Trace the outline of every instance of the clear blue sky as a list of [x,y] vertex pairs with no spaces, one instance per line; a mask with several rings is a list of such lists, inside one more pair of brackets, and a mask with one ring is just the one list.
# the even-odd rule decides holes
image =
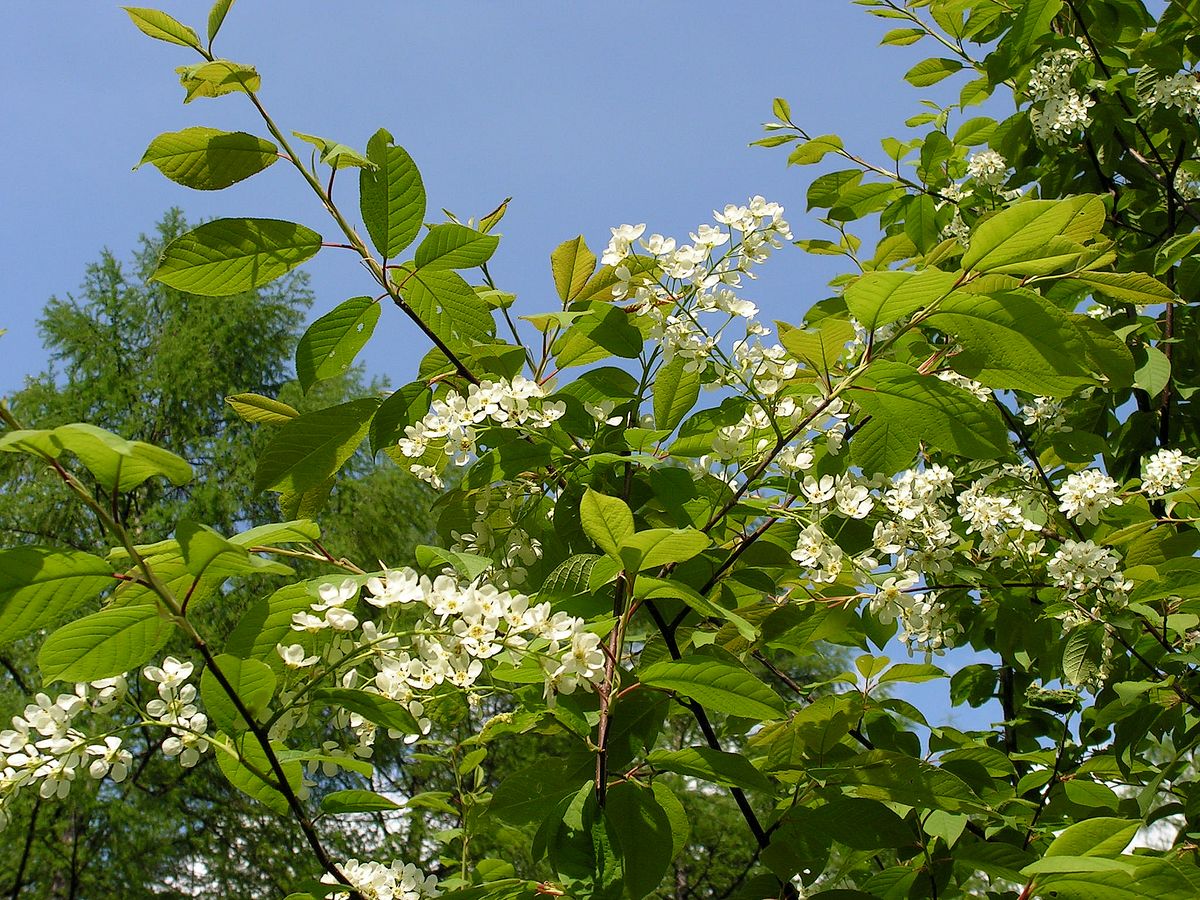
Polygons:
[[[814,134],[837,132],[849,146],[878,159],[880,137],[907,134],[903,124],[925,93],[906,87],[901,75],[935,47],[879,48],[879,37],[895,23],[873,18],[847,0],[786,0],[774,3],[445,2],[238,0],[217,42],[218,54],[257,66],[263,77],[262,99],[284,129],[318,133],[360,147],[378,127],[387,127],[422,167],[432,212],[443,206],[463,216],[484,214],[506,196],[514,196],[492,272],[500,287],[518,294],[521,315],[554,306],[547,256],[557,243],[582,232],[598,253],[613,224],[645,221],[652,231],[682,235],[723,205],[760,194],[784,204],[797,237],[829,236],[803,209],[806,186],[818,169],[785,167],[786,151],[752,148],[776,95],[790,99],[795,120]],[[109,0],[56,0],[7,8],[0,38],[0,77],[8,166],[0,185],[0,329],[0,393],[47,364],[34,323],[46,299],[75,291],[89,262],[106,246],[123,258],[168,206],[179,205],[191,219],[246,215],[299,220],[336,241],[335,232],[295,173],[282,164],[224,192],[198,193],[171,183],[151,168],[130,171],[155,135],[193,125],[264,132],[248,104],[238,95],[184,105],[173,67],[197,61],[191,51],[147,39]],[[799,319],[842,265],[786,247],[746,292],[767,318]],[[371,373],[407,382],[425,345],[421,336],[389,306],[364,357]],[[314,316],[370,287],[350,254],[328,249],[307,265],[317,294]],[[209,0],[174,0],[158,5],[203,33]],[[912,691],[941,706],[945,681]],[[343,179],[342,205],[354,212],[353,177]]]
[[[826,236],[803,212],[805,188],[815,170],[785,167],[785,151],[750,148],[777,94],[791,99],[796,120],[815,134],[834,132],[874,156],[881,136],[904,133],[903,119],[917,110],[918,94],[899,79],[925,49],[876,46],[887,25],[845,0],[793,0],[771,4],[476,2],[402,3],[368,0],[339,4],[309,0],[238,0],[217,42],[218,53],[260,68],[263,100],[282,126],[361,145],[381,125],[410,151],[423,171],[432,207],[478,216],[513,195],[493,273],[501,287],[518,293],[523,314],[550,308],[553,298],[547,258],[556,243],[582,232],[597,251],[606,243],[610,225],[646,221],[651,230],[682,234],[725,204],[759,193],[785,204],[797,236]],[[168,206],[180,205],[192,219],[236,214],[298,220],[336,240],[333,230],[295,173],[282,164],[224,192],[196,192],[171,183],[152,168],[130,171],[155,135],[193,125],[264,132],[246,101],[236,95],[184,105],[173,67],[197,61],[191,51],[151,40],[138,33],[118,6],[105,0],[60,0],[6,9],[0,52],[9,165],[0,186],[2,260],[0,393],[45,365],[34,322],[46,298],[75,290],[88,263],[106,246],[122,257]],[[771,317],[795,321],[824,291],[838,264],[788,249],[778,255],[749,294]],[[372,373],[407,381],[417,334],[392,309],[365,356]],[[350,254],[327,250],[307,266],[318,295],[315,315],[368,287]],[[159,5],[203,33],[209,0],[173,0]],[[356,209],[350,176],[339,199],[350,211]]]

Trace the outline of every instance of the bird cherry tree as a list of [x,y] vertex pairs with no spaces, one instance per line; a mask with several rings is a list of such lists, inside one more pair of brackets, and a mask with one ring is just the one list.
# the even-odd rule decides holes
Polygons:
[[[1200,301],[1200,92],[1196,0],[1146,6],[1138,0],[857,0],[890,25],[884,44],[937,46],[905,76],[916,88],[962,78],[957,102],[930,102],[874,155],[806,130],[780,98],[760,145],[787,149],[789,164],[827,166],[807,189],[829,235],[796,239],[779,203],[756,197],[726,206],[684,236],[620,224],[599,257],[577,236],[550,254],[554,309],[521,311],[488,272],[505,206],[477,219],[433,221],[417,164],[385,129],[359,147],[283,128],[259,100],[260,73],[213,50],[233,0],[217,0],[206,37],[158,10],[127,10],[141,32],[193,54],[177,71],[188,100],[227,97],[254,105],[263,135],[194,127],[156,137],[142,160],[188,188],[220,190],[282,160],[314,196],[324,229],[264,218],[217,218],[167,245],[154,277],[212,301],[268,283],[323,251],[358,254],[365,290],[316,319],[296,348],[296,375],[305,389],[350,365],[386,308],[409,318],[429,348],[399,390],[301,414],[275,398],[242,393],[228,402],[273,434],[257,465],[257,487],[278,493],[281,522],[227,535],[186,520],[164,539],[142,543],[120,501],[151,478],[182,485],[204,473],[172,453],[80,423],[44,430],[3,415],[2,451],[24,454],[93,513],[113,542],[95,552],[31,545],[0,551],[0,641],[40,634],[42,692],[0,735],[0,813],[22,791],[53,801],[93,780],[121,782],[148,752],[191,766],[210,753],[233,785],[294,822],[312,854],[298,864],[294,898],[461,898],[686,896],[687,883],[659,886],[694,851],[681,795],[731,796],[754,848],[734,889],[738,897],[1190,898],[1200,893],[1194,760],[1200,727],[1200,512],[1195,303]],[[364,442],[434,488],[439,545],[419,547],[416,569],[336,557],[321,544],[318,513],[341,468]],[[847,271],[798,323],[763,323],[751,291],[755,271],[789,245],[847,259]],[[375,750],[385,742],[452,768],[455,791],[404,797],[376,789]],[[992,711],[994,728],[963,730],[905,699],[907,684],[947,678],[951,703]],[[275,579],[229,634],[215,635],[206,617],[230,579]],[[499,741],[532,747],[549,734],[567,748],[493,784],[487,760]],[[387,832],[421,816],[441,824],[420,860],[387,857]],[[476,853],[484,836],[506,830],[523,836],[534,871]],[[831,643],[854,649],[853,670],[814,683],[801,662]],[[362,839],[356,859],[331,856],[326,836],[344,828]],[[324,577],[296,581],[294,559],[322,563]],[[473,723],[468,741],[446,744],[447,722]]]

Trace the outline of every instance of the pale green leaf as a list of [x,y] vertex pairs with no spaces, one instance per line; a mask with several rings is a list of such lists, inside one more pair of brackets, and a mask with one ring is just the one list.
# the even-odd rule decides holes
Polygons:
[[488,305],[456,271],[435,269],[413,269],[410,264],[393,270],[393,278],[402,296],[424,323],[444,340],[456,337],[486,342],[495,334],[495,323]]
[[302,492],[319,485],[334,475],[353,454],[369,430],[371,420],[380,400],[373,398],[366,398],[303,414],[281,426],[258,459],[254,489]]
[[321,811],[328,815],[337,815],[353,813],[382,812],[401,809],[403,805],[373,791],[357,789],[333,791],[321,799]]
[[1041,274],[1061,268],[1077,257],[1079,248],[1056,243],[1056,239],[1063,238],[1071,245],[1079,245],[1099,234],[1106,216],[1103,202],[1097,196],[1085,194],[1061,200],[1032,200],[1019,203],[1000,212],[978,225],[971,236],[969,248],[962,258],[962,268],[973,271],[1024,274]]
[[111,607],[69,623],[55,631],[44,641],[38,655],[38,664],[45,681],[89,682],[130,672],[148,661],[168,640],[174,629],[171,621],[161,614],[156,604],[143,604]]
[[595,270],[596,258],[587,246],[584,238],[580,235],[559,245],[551,254],[551,268],[558,296],[565,304],[577,298]]
[[30,545],[0,550],[0,643],[11,641],[54,623],[63,616],[90,600],[94,600],[115,583],[112,567],[103,559],[80,551]]
[[363,296],[346,300],[311,324],[304,333],[296,349],[296,374],[303,390],[307,392],[315,382],[344,374],[360,351],[367,343],[381,314],[381,306],[370,297]]
[[186,92],[184,102],[189,103],[196,98],[213,98],[237,92],[248,93],[257,92],[261,86],[261,78],[254,67],[227,60],[215,60],[210,62],[178,67],[176,71]]
[[621,561],[620,548],[623,542],[632,537],[635,531],[632,513],[626,503],[619,498],[609,497],[588,488],[580,502],[580,521],[585,534],[609,556],[618,561]]
[[694,557],[710,546],[711,541],[708,536],[697,530],[688,528],[682,529],[656,528],[636,533],[619,542],[618,554],[628,572],[636,572],[682,562]]
[[[271,668],[261,661],[250,659],[243,659],[227,654],[222,654],[215,657],[214,661],[228,684],[254,719],[258,720],[264,717],[276,687],[276,677]],[[229,734],[246,731],[249,726],[210,665],[203,670],[200,682],[200,692],[206,712],[216,727]]]
[[499,240],[497,236],[483,233],[459,224],[451,222],[433,226],[417,248],[414,260],[417,269],[462,269],[482,265],[491,257],[498,245]]
[[845,289],[846,304],[853,316],[868,330],[897,321],[949,295],[956,285],[958,279],[955,274],[935,269],[926,269],[916,273],[897,271],[873,271],[858,277]]
[[419,170],[406,150],[393,144],[392,135],[381,128],[367,143],[367,157],[375,166],[374,170],[363,168],[360,173],[360,209],[363,221],[374,245],[384,257],[393,258],[410,245],[419,233],[426,210],[426,194]]
[[149,162],[172,181],[197,190],[219,190],[250,177],[275,163],[278,158],[276,146],[271,142],[244,132],[227,132],[205,127],[191,127],[181,131],[161,134],[152,141],[137,167]]
[[276,425],[281,425],[299,416],[299,412],[289,405],[278,400],[253,393],[242,393],[225,398],[227,402],[243,420],[256,423]]
[[210,48],[226,17],[235,0],[216,0],[208,15],[207,32],[208,40]]
[[179,290],[204,296],[227,296],[245,292],[264,285],[290,271],[316,254],[321,248],[321,235],[297,223],[268,219],[219,219],[207,223],[173,240],[165,247],[152,278]]
[[148,36],[166,42],[198,50],[203,47],[194,29],[184,25],[166,13],[158,10],[146,8],[123,7],[136,27]]

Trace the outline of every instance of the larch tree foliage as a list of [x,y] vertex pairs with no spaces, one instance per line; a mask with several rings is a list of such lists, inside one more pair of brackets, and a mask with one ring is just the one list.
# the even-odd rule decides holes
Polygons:
[[[0,552],[0,640],[35,638],[39,691],[0,736],[0,817],[31,796],[55,805],[84,790],[113,797],[148,740],[183,770],[212,758],[231,787],[291,823],[295,855],[285,874],[292,898],[740,897],[1189,899],[1200,893],[1197,864],[1200,584],[1194,305],[1200,300],[1199,3],[1126,0],[858,0],[889,27],[883,42],[937,48],[905,76],[918,89],[958,78],[958,102],[929,103],[877,152],[809,131],[778,98],[762,146],[786,148],[790,164],[832,163],[807,188],[830,233],[795,237],[780,204],[760,197],[729,205],[683,239],[621,224],[599,257],[577,236],[549,254],[556,308],[522,310],[488,272],[505,206],[469,220],[432,214],[416,161],[382,128],[363,147],[288,130],[262,105],[256,68],[213,49],[233,2],[217,0],[204,37],[161,11],[129,8],[135,26],[194,60],[177,70],[188,100],[251,103],[263,120],[260,135],[195,126],[155,138],[143,161],[183,186],[216,190],[282,163],[315,198],[311,225],[255,217],[214,219],[171,240],[154,264],[153,281],[214,304],[273,283],[320,252],[355,253],[368,274],[296,342],[296,374],[307,401],[358,355],[382,314],[407,316],[428,340],[428,352],[395,392],[306,404],[269,393],[241,392],[231,407],[262,428],[253,489],[278,496],[279,521],[255,525],[181,518],[155,535],[141,531],[131,494],[212,484],[203,464],[163,449],[161,436],[26,419],[4,406],[0,449],[28,460],[39,490],[68,492],[105,536],[84,548],[54,534]],[[437,533],[405,567],[386,547],[332,553],[321,537],[322,506],[365,447],[432,487]],[[846,258],[846,272],[798,323],[762,323],[747,277],[791,246]],[[954,706],[998,704],[996,728],[962,731],[905,699],[905,684],[944,679]],[[831,676],[806,676],[804,661],[826,641],[851,649],[853,664]],[[256,598],[226,630],[224,595],[252,584]],[[702,872],[718,858],[738,875],[718,888]],[[982,662],[949,668],[949,647],[971,648]],[[913,656],[895,663],[880,652],[895,640]],[[185,829],[195,809],[162,810]]]

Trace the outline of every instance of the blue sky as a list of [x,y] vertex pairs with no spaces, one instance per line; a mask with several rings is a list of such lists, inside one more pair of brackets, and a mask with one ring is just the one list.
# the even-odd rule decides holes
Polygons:
[[[903,123],[925,94],[903,84],[902,74],[934,47],[884,48],[877,43],[892,22],[873,18],[847,0],[800,0],[771,4],[481,2],[404,3],[367,0],[337,4],[312,0],[238,0],[216,44],[218,54],[257,66],[263,78],[262,99],[283,128],[315,133],[361,147],[375,129],[386,126],[422,167],[432,212],[443,206],[464,216],[485,214],[507,195],[514,198],[500,230],[505,236],[490,268],[500,287],[517,293],[519,315],[555,306],[547,256],[556,244],[581,232],[598,253],[615,224],[647,221],[650,231],[682,235],[725,204],[760,194],[784,204],[797,237],[827,237],[826,230],[803,212],[806,186],[819,169],[785,167],[786,151],[746,147],[761,134],[775,95],[790,99],[794,119],[814,134],[838,132],[849,147],[878,160],[881,137],[908,135]],[[171,183],[151,168],[130,171],[156,134],[195,125],[265,133],[249,105],[238,95],[184,105],[173,67],[197,61],[192,52],[143,37],[114,2],[60,0],[7,9],[0,50],[9,169],[0,186],[3,291],[0,300],[0,393],[47,365],[34,323],[46,299],[71,293],[103,246],[124,257],[167,207],[178,204],[191,219],[246,215],[299,220],[337,241],[333,228],[295,173],[282,164],[220,193],[195,192]],[[745,292],[769,318],[797,321],[844,266],[785,247]],[[406,383],[425,347],[422,337],[389,306],[364,357],[371,374]],[[313,317],[370,288],[351,254],[328,249],[307,265],[317,294]],[[203,32],[209,0],[176,0],[159,6]],[[913,699],[945,704],[945,681],[917,687]],[[356,209],[353,178],[344,178],[340,202],[351,213]]]
[[[580,232],[599,251],[612,225],[647,221],[651,231],[682,234],[725,204],[761,194],[785,204],[797,236],[824,236],[824,229],[803,215],[804,192],[814,170],[785,167],[785,151],[750,148],[777,94],[791,99],[795,118],[814,134],[836,132],[867,154],[877,154],[880,137],[904,133],[903,119],[917,110],[919,95],[900,80],[924,48],[878,48],[887,26],[847,0],[802,0],[770,5],[708,5],[659,0],[651,4],[438,2],[426,3],[238,0],[217,43],[218,53],[260,68],[263,100],[284,129],[314,132],[359,146],[381,125],[409,150],[423,170],[432,212],[443,206],[464,216],[484,214],[506,196],[514,196],[492,272],[501,287],[518,293],[522,314],[548,309],[553,300],[547,257],[557,243]],[[0,181],[3,292],[0,296],[0,328],[9,328],[0,357],[0,392],[46,364],[34,323],[45,299],[73,291],[102,246],[123,257],[165,209],[179,204],[192,219],[230,215],[268,216],[297,220],[337,239],[296,174],[282,164],[224,192],[194,192],[168,181],[152,168],[130,171],[155,135],[196,124],[263,132],[245,99],[235,96],[184,105],[173,67],[195,61],[192,52],[142,37],[114,2],[65,0],[10,9],[0,41],[0,75],[6,87],[2,110],[10,149],[9,175]],[[791,248],[777,255],[748,294],[771,317],[796,321],[810,304],[826,295],[825,282],[840,266]],[[364,358],[373,373],[406,382],[416,333],[391,309]],[[308,265],[318,297],[315,315],[364,290],[365,280],[350,255],[328,250]],[[202,31],[209,0],[177,0],[160,6]],[[353,178],[345,178],[341,204],[354,211]]]

